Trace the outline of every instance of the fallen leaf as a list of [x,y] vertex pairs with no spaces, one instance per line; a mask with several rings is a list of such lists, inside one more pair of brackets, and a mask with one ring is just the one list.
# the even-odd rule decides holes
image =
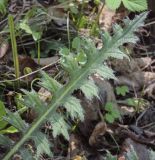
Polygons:
[[10,45],[6,42],[2,42],[2,44],[0,46],[0,58],[4,57],[8,50],[9,46]]
[[99,19],[99,23],[101,30],[108,31],[110,30],[113,22],[113,18],[115,14],[115,11],[110,9],[105,5],[103,7],[103,3],[101,3],[99,7],[99,14],[100,12]]
[[105,122],[103,121],[102,121],[98,123],[95,127],[89,139],[89,143],[91,146],[95,146],[97,143],[98,145],[99,139],[101,136],[105,136],[103,135],[105,134],[107,130],[107,126]]

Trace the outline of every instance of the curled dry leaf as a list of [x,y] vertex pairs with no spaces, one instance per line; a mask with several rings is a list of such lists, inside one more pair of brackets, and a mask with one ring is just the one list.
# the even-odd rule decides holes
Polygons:
[[9,46],[10,45],[6,42],[2,42],[2,44],[0,46],[0,59],[4,57],[6,54],[8,50]]
[[128,107],[123,105],[121,106],[120,104],[119,108],[120,106],[121,115],[125,116],[126,115],[131,116],[129,117],[133,117],[136,113],[135,109],[132,107]]
[[38,92],[39,96],[42,101],[47,102],[51,100],[52,96],[51,92],[50,92],[46,89],[42,87],[41,87],[39,91]]
[[[66,20],[66,14],[63,8],[55,8],[52,6],[48,8],[48,15],[50,15],[47,17],[47,21],[51,22],[49,21],[53,20],[56,25],[61,26],[66,25],[67,21]],[[50,17],[52,18],[50,19],[49,17]]]
[[105,122],[103,121],[102,121],[98,123],[95,127],[89,139],[89,144],[92,146],[94,146],[98,144],[100,140],[98,139],[103,136],[105,135],[103,134],[105,134],[107,130],[107,126]]

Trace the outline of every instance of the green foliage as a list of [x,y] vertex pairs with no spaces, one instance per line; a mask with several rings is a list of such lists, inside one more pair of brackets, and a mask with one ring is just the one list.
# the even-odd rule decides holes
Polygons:
[[0,134],[13,133],[15,133],[19,131],[14,127],[13,126],[7,127],[8,123],[9,122],[7,122],[2,118],[7,115],[7,113],[4,105],[2,101],[0,101]]
[[133,106],[135,108],[136,112],[140,112],[141,108],[146,106],[147,102],[142,98],[128,98],[125,100],[129,106]]
[[38,32],[32,29],[31,28],[27,23],[28,22],[24,21],[20,23],[20,28],[26,32],[26,33],[31,34],[34,40],[36,41],[40,39],[41,37],[41,32]]
[[115,119],[116,119],[120,118],[120,114],[114,103],[108,102],[107,104],[106,102],[105,109],[107,112],[105,115],[105,120],[110,123],[113,123]]
[[149,151],[149,156],[150,160],[154,160],[155,158],[155,152],[152,150]]
[[132,145],[130,149],[128,152],[127,152],[125,156],[127,160],[138,160],[140,158],[138,158],[136,153]]
[[4,128],[8,123],[7,122],[3,120],[3,116],[7,115],[6,114],[5,107],[2,101],[0,101],[0,130]]
[[[101,77],[106,78],[115,78],[115,77],[111,69],[109,69],[103,62],[110,57],[115,57],[121,59],[126,56],[119,48],[125,43],[136,43],[138,39],[134,33],[139,27],[143,26],[143,22],[147,15],[147,13],[143,13],[135,17],[135,19],[131,21],[127,18],[124,22],[126,27],[123,29],[120,25],[115,25],[113,37],[107,31],[102,35],[102,39],[104,44],[102,49],[96,49],[95,45],[91,39],[81,38],[74,40],[72,46],[74,47],[70,49],[61,50],[61,58],[60,62],[63,69],[67,72],[69,76],[69,80],[66,84],[62,84],[54,79],[50,77],[45,73],[43,73],[43,77],[40,84],[51,92],[52,96],[51,102],[47,103],[43,102],[39,97],[38,93],[33,90],[29,92],[28,91],[24,91],[26,95],[23,104],[34,109],[38,115],[34,122],[30,125],[26,123],[21,119],[19,114],[13,113],[8,112],[9,116],[4,118],[9,122],[19,130],[20,130],[22,134],[22,138],[15,145],[5,156],[2,160],[8,160],[18,151],[22,150],[22,154],[28,154],[29,151],[23,146],[24,142],[30,139],[35,142],[36,149],[36,154],[33,156],[37,157],[41,155],[39,154],[45,153],[50,156],[52,155],[49,148],[52,146],[47,142],[47,138],[45,134],[40,132],[40,128],[45,122],[49,122],[52,124],[53,136],[55,137],[62,133],[67,140],[69,137],[68,128],[68,118],[73,121],[82,120],[84,119],[84,113],[79,99],[73,96],[73,92],[78,89],[79,89],[89,81],[91,81],[90,75],[96,73],[100,74]],[[86,62],[82,64],[77,59],[77,55],[81,50],[86,56]],[[87,98],[90,98],[97,95],[97,90],[94,88],[95,92],[88,95],[87,94],[90,89],[90,85],[87,91],[83,91]],[[89,85],[94,84],[89,82],[88,86]],[[24,160],[28,158],[23,156]],[[87,87],[84,89],[87,90]],[[39,145],[38,148],[36,145]],[[57,116],[54,118],[52,117]]]
[[117,160],[117,156],[113,156],[109,151],[106,156],[106,160]]
[[148,6],[147,5],[147,0],[122,0],[123,3],[126,8],[131,11],[142,11],[146,10]]
[[43,155],[41,154],[45,153],[50,156],[52,156],[52,154],[50,150],[50,145],[48,140],[46,136],[44,136],[46,135],[42,133],[38,131],[39,132],[36,132],[33,136],[34,138],[33,139],[35,144],[37,148],[37,151],[35,157],[37,159],[39,159],[40,155]]
[[98,94],[99,92],[98,93],[99,90],[97,86],[95,84],[93,80],[89,80],[82,85],[81,86],[80,88],[86,97],[87,99],[91,100],[92,99],[94,95],[99,98]]
[[114,10],[120,7],[121,3],[123,3],[123,4],[128,10],[133,11],[143,11],[147,9],[147,0],[106,0],[106,3],[109,8],[113,10]]
[[41,39],[42,34],[45,24],[43,26],[43,23],[46,23],[45,20],[47,18],[46,15],[47,13],[42,9],[38,7],[32,7],[32,9],[31,9],[27,12],[25,16],[21,21],[18,27],[20,27],[18,28],[24,31],[28,34],[32,35],[33,38],[35,42],[36,41],[40,39]]
[[118,86],[120,87],[116,87],[116,94],[119,95],[124,96],[129,92],[129,88],[126,86]]
[[13,141],[9,139],[9,138],[5,136],[0,134],[0,145],[11,148],[12,144],[13,146]]
[[114,10],[118,8],[120,7],[118,6],[120,6],[122,1],[120,0],[107,0],[105,1],[107,6],[111,9]]
[[5,14],[7,11],[6,7],[8,2],[8,0],[1,0],[0,3],[0,12],[1,14]]
[[70,128],[68,124],[66,122],[63,116],[64,115],[57,114],[59,113],[56,113],[52,114],[53,115],[49,118],[49,122],[50,122],[52,126],[53,133],[54,139],[55,137],[56,139],[57,135],[62,135],[66,138],[65,139],[69,140],[69,138],[68,129]]

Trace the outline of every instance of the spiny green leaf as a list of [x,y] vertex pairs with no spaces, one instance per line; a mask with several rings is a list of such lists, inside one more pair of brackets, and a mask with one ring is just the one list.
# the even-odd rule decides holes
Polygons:
[[94,96],[99,98],[98,93],[99,93],[98,88],[95,84],[93,80],[86,80],[88,81],[84,81],[84,83],[80,88],[86,97],[87,99],[92,100],[92,99]]
[[33,90],[30,92],[29,92],[25,90],[22,91],[26,94],[24,101],[24,103],[28,108],[32,108],[35,109],[36,113],[38,113],[38,115],[40,115],[45,111],[47,106],[46,107],[46,103],[45,103],[40,99],[38,94]]
[[69,136],[68,131],[69,127],[67,123],[65,121],[62,115],[61,115],[57,113],[54,113],[50,116],[49,121],[50,122],[52,126],[53,134],[54,138],[61,134],[68,140],[69,140]]
[[41,132],[38,131],[33,134],[35,135],[32,135],[34,141],[37,149],[36,153],[36,157],[38,160],[40,156],[44,153],[45,153],[51,157],[52,155],[52,153],[50,149],[50,145],[48,139],[47,140],[46,135]]
[[41,83],[39,84],[48,90],[53,94],[54,93],[63,86],[54,79],[49,76],[49,75],[44,72],[42,72],[43,77]]
[[7,111],[8,116],[6,118],[6,116],[2,118],[13,126],[20,131],[24,133],[26,132],[28,128],[28,124],[25,124],[27,123],[23,120],[22,119],[18,113],[18,112],[13,113],[8,110]]
[[103,65],[99,66],[96,70],[96,72],[102,77],[106,79],[115,79],[116,81],[116,78],[114,74],[113,75],[113,70],[107,66]]
[[20,154],[23,160],[35,160],[29,150],[24,148],[25,149],[21,149],[20,152]]
[[[72,95],[75,89],[80,88],[82,83],[81,82],[85,81],[90,75],[92,73],[100,66],[102,66],[104,61],[108,58],[108,54],[110,50],[113,51],[118,48],[125,43],[136,42],[137,38],[135,37],[133,32],[137,31],[137,27],[143,26],[143,22],[147,15],[147,13],[142,13],[133,20],[130,23],[128,19],[128,23],[129,25],[124,28],[122,32],[122,34],[116,34],[115,32],[113,37],[108,39],[107,43],[105,38],[106,43],[103,48],[99,49],[98,50],[92,42],[92,40],[86,39],[87,38],[82,39],[82,48],[84,51],[87,57],[87,62],[84,66],[80,66],[77,62],[76,64],[74,53],[68,58],[66,58],[66,65],[65,69],[69,69],[69,71],[70,81],[57,91],[56,92],[52,98],[52,100],[45,111],[41,114],[29,128],[18,143],[7,153],[3,160],[9,160],[15,152],[17,152],[19,149],[24,143],[26,141],[31,138],[31,137],[39,128],[43,123],[51,118],[53,118],[56,114],[61,111],[61,105],[64,112],[64,108],[62,102],[65,102]],[[55,124],[55,129],[53,129],[53,135],[57,135],[62,132],[66,139],[69,139],[66,122],[64,120],[64,113],[60,113],[63,114],[58,116],[54,119],[56,123]],[[72,104],[74,107],[74,102],[73,104],[71,100],[71,103],[69,105],[69,109]],[[131,37],[136,40],[131,40],[130,36]],[[81,117],[78,113],[76,116]],[[81,106],[79,104],[78,110]],[[75,107],[74,110],[74,114],[77,110],[75,112]],[[103,37],[106,38],[107,36]]]
[[6,136],[0,134],[0,145],[7,147],[10,147],[8,148],[12,147],[13,143],[13,141]]
[[66,109],[68,114],[70,115],[73,120],[79,118],[82,122],[84,119],[84,111],[80,103],[80,100],[72,96],[68,96],[70,97],[66,98],[65,102],[66,101],[65,103],[63,100],[63,104]]
[[72,76],[73,76],[75,72],[78,72],[79,68],[78,62],[76,60],[72,54],[68,54],[70,55],[61,58],[61,63],[64,69]]
[[129,61],[129,57],[125,54],[126,53],[119,49],[115,49],[110,51],[109,50],[108,57],[116,58],[117,59],[121,59],[122,61],[123,58],[127,58]]
[[4,103],[1,101],[0,102],[0,130],[4,128],[8,123],[7,122],[3,120],[3,116],[7,115],[6,114]]
[[[134,33],[135,32],[136,32],[139,27],[142,26],[143,26],[144,22],[145,19],[148,14],[149,13],[145,12],[141,14],[136,16],[135,17],[133,20],[129,20],[129,18],[124,19],[124,22],[126,26],[123,30],[123,31],[120,32],[120,30],[116,31],[113,36],[113,37],[110,36],[108,32],[105,32],[102,37],[104,44],[105,47],[102,49],[109,48],[107,53],[107,58],[109,52],[112,53],[112,52],[115,53],[115,49],[118,50],[119,46],[121,46],[125,43],[133,43],[137,42],[138,38]],[[109,47],[112,45],[114,47]]]

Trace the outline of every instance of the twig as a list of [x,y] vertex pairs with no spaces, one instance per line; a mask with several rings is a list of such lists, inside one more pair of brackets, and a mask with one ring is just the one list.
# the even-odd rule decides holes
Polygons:
[[28,74],[22,76],[18,78],[10,80],[6,80],[0,81],[0,83],[10,82],[14,82],[29,76],[39,72],[49,67],[50,66],[51,66],[59,62],[60,61],[58,58],[58,60],[47,65],[39,69]]

